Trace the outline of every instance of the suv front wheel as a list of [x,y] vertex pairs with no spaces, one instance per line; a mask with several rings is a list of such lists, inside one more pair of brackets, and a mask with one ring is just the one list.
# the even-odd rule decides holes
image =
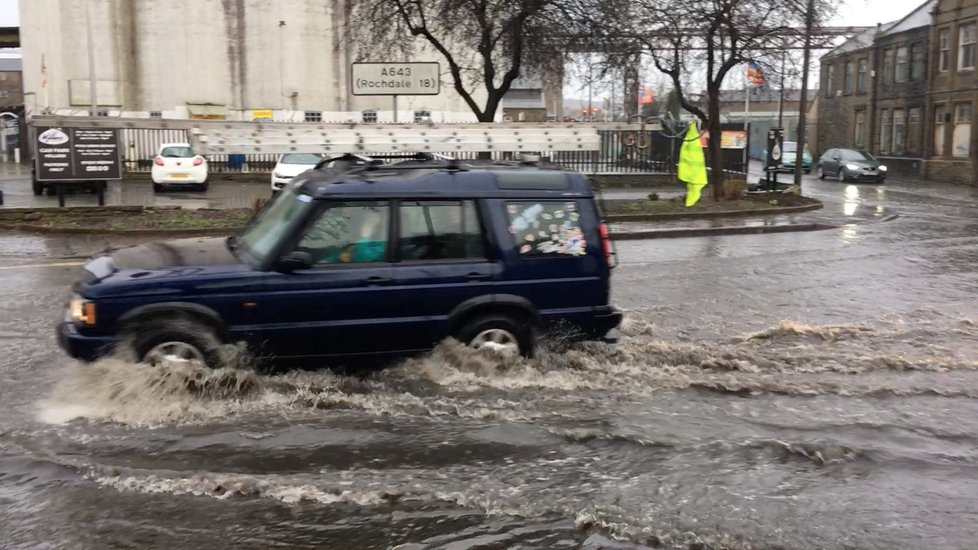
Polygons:
[[193,363],[212,368],[220,368],[222,364],[219,352],[220,343],[215,333],[203,324],[181,320],[159,320],[138,326],[132,344],[137,361],[153,366],[161,366],[169,362],[182,362]]
[[460,329],[457,335],[460,341],[474,348],[479,349],[483,348],[501,352],[517,354],[527,357],[532,356],[534,351],[534,339],[532,327],[519,319],[503,314],[479,316]]

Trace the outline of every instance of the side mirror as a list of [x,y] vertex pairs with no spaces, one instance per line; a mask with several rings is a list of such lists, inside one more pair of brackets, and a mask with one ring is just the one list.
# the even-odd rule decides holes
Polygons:
[[305,269],[312,267],[313,263],[312,257],[309,253],[301,251],[294,251],[281,258],[278,264],[278,269],[283,272],[290,272]]

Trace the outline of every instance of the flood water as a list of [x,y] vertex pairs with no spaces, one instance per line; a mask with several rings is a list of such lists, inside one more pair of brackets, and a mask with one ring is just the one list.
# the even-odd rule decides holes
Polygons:
[[615,301],[629,312],[621,344],[550,349],[532,360],[508,359],[445,342],[436,352],[366,376],[345,376],[323,371],[256,373],[246,368],[206,371],[183,366],[157,370],[115,359],[84,366],[63,357],[50,333],[77,267],[16,267],[47,262],[61,242],[7,239],[0,280],[5,312],[0,338],[0,531],[5,548],[260,548],[281,547],[438,549],[553,548],[972,548],[978,508],[978,193],[964,188],[907,188],[810,183],[810,190],[840,215],[883,206],[901,214],[895,221],[854,225],[821,232],[622,242],[614,283]]

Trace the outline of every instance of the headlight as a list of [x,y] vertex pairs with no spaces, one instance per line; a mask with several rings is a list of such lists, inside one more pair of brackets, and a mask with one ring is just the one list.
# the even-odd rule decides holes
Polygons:
[[880,165],[878,168],[879,171],[887,171],[887,167],[884,165]]
[[292,176],[283,175],[276,172],[277,173],[273,173],[274,177],[278,179],[290,179]]
[[71,299],[69,305],[69,311],[72,319],[78,323],[91,326],[95,324],[96,320],[95,303],[87,300],[79,295],[74,295]]
[[855,164],[850,163],[845,165],[845,167],[849,170],[854,171],[859,169],[861,167],[860,166]]

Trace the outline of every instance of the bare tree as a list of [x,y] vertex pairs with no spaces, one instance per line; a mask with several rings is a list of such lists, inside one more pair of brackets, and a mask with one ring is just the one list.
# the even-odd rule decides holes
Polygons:
[[[481,122],[493,122],[504,97],[518,77],[527,73],[527,60],[532,56],[532,70],[545,71],[550,63],[559,66],[562,62],[564,49],[553,40],[561,15],[560,0],[349,0],[350,35],[360,58],[375,58],[392,52],[408,58],[424,46],[435,50],[445,60],[455,90]],[[482,90],[485,94],[484,103],[479,102]]]

